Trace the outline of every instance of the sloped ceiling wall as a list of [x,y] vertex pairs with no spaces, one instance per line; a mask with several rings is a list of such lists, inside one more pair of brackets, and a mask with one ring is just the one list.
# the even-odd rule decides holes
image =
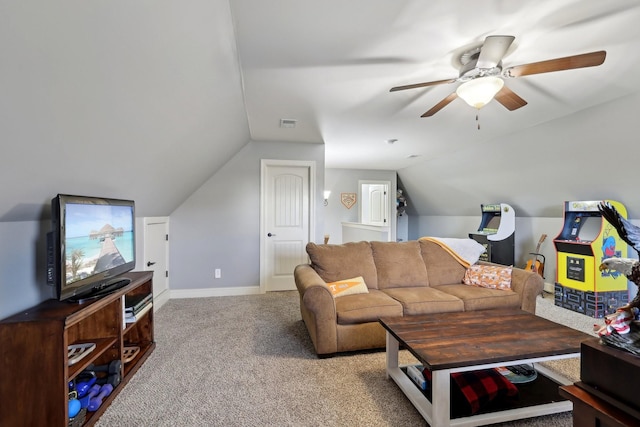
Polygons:
[[640,201],[636,176],[638,149],[636,107],[640,101],[640,95],[636,93],[619,100],[585,110],[567,117],[533,127],[488,142],[467,141],[467,148],[421,164],[398,171],[399,178],[409,198],[409,213],[424,215],[449,215],[470,216],[479,215],[480,204],[504,202],[513,206],[519,217],[562,217],[564,200],[618,200],[626,206],[630,218],[640,218]]
[[0,86],[0,181],[3,187],[0,202],[0,221],[25,221],[46,217],[50,199],[58,193],[66,193],[135,199],[138,217],[168,215],[250,139],[228,0],[191,0],[187,3],[171,1],[140,2],[136,1],[80,2],[67,0],[43,1],[9,1],[0,3],[0,54],[2,58]]

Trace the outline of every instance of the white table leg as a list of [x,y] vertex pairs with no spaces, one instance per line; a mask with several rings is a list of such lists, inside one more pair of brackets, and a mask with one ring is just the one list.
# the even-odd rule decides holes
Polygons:
[[450,370],[443,370],[431,371],[432,377],[432,425],[440,427],[446,427],[450,426]]
[[399,353],[399,343],[391,333],[386,332],[386,361],[387,369],[386,376],[388,380],[389,376],[389,370],[395,368],[399,367],[398,357]]

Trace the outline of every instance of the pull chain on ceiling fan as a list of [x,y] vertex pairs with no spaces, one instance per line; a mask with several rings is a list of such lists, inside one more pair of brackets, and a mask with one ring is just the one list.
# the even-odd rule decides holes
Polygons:
[[458,97],[474,108],[480,109],[494,98],[507,109],[513,111],[526,105],[526,101],[511,90],[504,83],[504,78],[516,78],[529,75],[596,66],[600,65],[605,61],[606,51],[599,51],[502,68],[502,59],[516,37],[510,36],[494,35],[486,37],[482,46],[463,53],[460,59],[462,63],[458,78],[425,82],[393,87],[390,92],[459,82],[463,83],[455,91],[446,97],[420,117],[431,117]]

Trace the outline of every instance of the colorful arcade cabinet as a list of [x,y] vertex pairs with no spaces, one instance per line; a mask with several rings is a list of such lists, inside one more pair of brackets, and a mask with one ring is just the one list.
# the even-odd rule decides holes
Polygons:
[[482,217],[480,225],[476,233],[470,233],[469,237],[484,245],[487,251],[480,258],[480,260],[491,262],[504,265],[514,265],[515,227],[515,212],[512,207],[504,203],[498,204],[481,204]]
[[[600,318],[628,302],[629,296],[626,277],[618,272],[608,271],[599,271],[599,266],[604,259],[611,257],[627,257],[627,245],[618,235],[616,229],[603,218],[597,207],[600,201],[565,201],[564,206],[564,226],[554,241],[557,254],[557,268],[555,288],[555,305],[593,317]],[[626,208],[619,202],[607,200],[625,219],[627,215]]]

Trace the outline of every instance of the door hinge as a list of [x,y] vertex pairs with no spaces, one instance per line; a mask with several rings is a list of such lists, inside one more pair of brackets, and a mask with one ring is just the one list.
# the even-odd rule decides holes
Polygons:
[[165,277],[168,278],[168,271],[165,271]]
[[169,237],[167,233],[165,236],[165,240],[168,241],[169,239]]

